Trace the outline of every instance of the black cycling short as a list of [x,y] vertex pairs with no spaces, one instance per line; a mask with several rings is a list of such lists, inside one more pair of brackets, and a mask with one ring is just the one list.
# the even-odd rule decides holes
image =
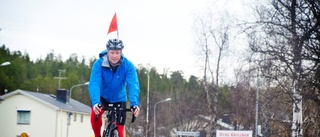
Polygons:
[[[118,124],[125,125],[126,119],[126,111],[123,111],[122,110],[121,115],[120,113],[117,117],[119,118],[117,122]],[[117,102],[115,103],[111,103],[114,104],[120,104],[120,107],[124,109],[125,110],[126,108],[126,102]],[[111,104],[103,98],[101,97],[100,99],[103,106],[108,106],[108,104]]]

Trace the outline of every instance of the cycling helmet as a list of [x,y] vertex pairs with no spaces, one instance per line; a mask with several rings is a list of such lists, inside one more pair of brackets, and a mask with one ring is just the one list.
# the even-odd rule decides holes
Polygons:
[[107,43],[106,47],[107,47],[108,50],[111,50],[109,49],[114,50],[122,50],[124,47],[122,40],[116,39],[110,39]]

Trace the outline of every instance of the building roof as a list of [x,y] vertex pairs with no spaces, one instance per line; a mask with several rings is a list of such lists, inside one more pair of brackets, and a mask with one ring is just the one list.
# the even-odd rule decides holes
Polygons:
[[[218,120],[216,121],[218,125],[219,125],[224,128],[229,130],[233,130],[234,128],[234,127],[231,122],[230,120],[230,123],[226,123],[226,121],[222,121],[224,120],[222,118],[218,118]],[[197,115],[200,116],[198,117],[205,119],[206,120],[213,121],[213,120],[212,116]]]
[[57,110],[63,110],[73,112],[75,112],[89,114],[91,113],[91,107],[84,104],[76,100],[72,99],[70,99],[68,104],[57,100],[55,95],[50,94],[46,94],[34,92],[23,90],[18,89],[14,91],[4,95],[2,97],[4,100],[5,102],[6,98],[8,98],[17,94],[21,94],[31,98],[42,103],[51,107]]

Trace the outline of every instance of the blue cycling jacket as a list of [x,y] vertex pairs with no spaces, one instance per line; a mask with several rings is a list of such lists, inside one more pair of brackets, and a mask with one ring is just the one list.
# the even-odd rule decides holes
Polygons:
[[116,72],[114,73],[111,68],[108,61],[107,56],[107,49],[99,54],[99,59],[95,61],[92,68],[91,73],[89,84],[89,93],[92,105],[92,106],[100,102],[101,105],[100,96],[110,103],[121,102],[127,102],[127,96],[126,85],[128,88],[128,93],[130,102],[130,106],[139,106],[139,101],[140,87],[136,70],[132,62],[131,62],[126,58],[122,55],[121,57],[122,61]]

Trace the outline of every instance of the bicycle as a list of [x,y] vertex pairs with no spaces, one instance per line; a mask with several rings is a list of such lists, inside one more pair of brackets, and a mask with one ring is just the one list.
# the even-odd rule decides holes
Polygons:
[[[107,119],[106,119],[105,123],[105,127],[103,131],[102,137],[119,137],[119,134],[117,128],[118,128],[117,125],[120,121],[120,119],[118,119],[119,113],[120,115],[122,111],[131,112],[131,109],[129,108],[124,109],[121,105],[120,103],[108,103],[106,107],[105,105],[102,109],[103,110],[105,110],[106,115],[105,115]],[[132,118],[131,120],[132,124],[134,122],[136,117],[132,114]],[[97,114],[95,120],[98,120],[98,116]],[[99,107],[102,107],[102,105],[99,105]],[[134,107],[133,109],[135,109]]]

